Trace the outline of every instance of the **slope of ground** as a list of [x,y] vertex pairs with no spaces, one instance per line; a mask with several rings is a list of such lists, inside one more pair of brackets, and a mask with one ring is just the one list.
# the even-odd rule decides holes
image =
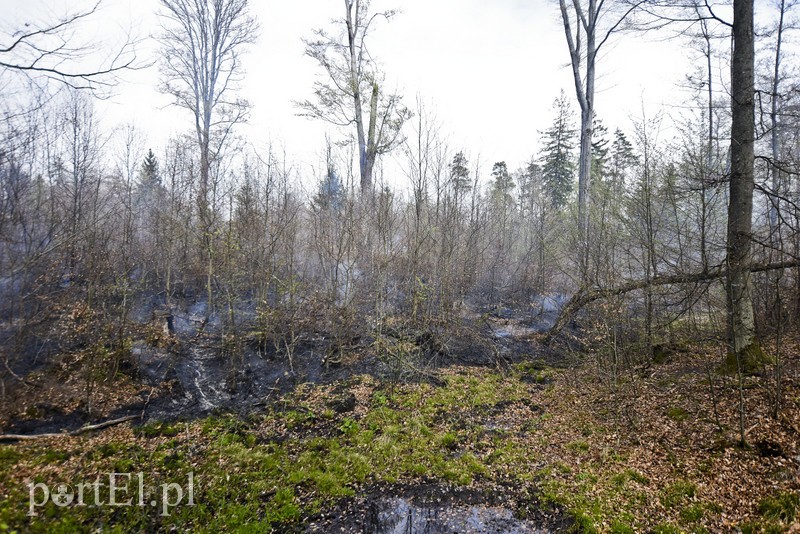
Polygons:
[[[363,374],[334,384],[301,386],[261,413],[247,417],[218,415],[191,421],[116,427],[81,436],[50,438],[6,445],[0,449],[0,530],[55,532],[112,527],[124,531],[141,530],[375,532],[414,527],[413,514],[433,516],[445,526],[448,510],[463,520],[471,513],[475,532],[599,531],[612,532],[797,531],[800,479],[800,389],[796,380],[796,360],[787,366],[780,418],[769,417],[764,378],[749,378],[743,386],[748,447],[737,446],[739,394],[731,379],[706,371],[719,355],[698,348],[675,356],[670,363],[613,379],[603,378],[590,361],[576,369],[556,370],[536,361],[512,365],[509,369],[453,366],[438,370],[436,383],[391,384]],[[29,515],[29,482],[66,483],[72,488],[112,472],[143,473],[149,488],[168,482],[185,483],[191,471],[195,485],[194,506],[176,505],[163,516],[161,506],[56,506],[51,502]],[[100,500],[108,503],[108,488],[100,489]]]

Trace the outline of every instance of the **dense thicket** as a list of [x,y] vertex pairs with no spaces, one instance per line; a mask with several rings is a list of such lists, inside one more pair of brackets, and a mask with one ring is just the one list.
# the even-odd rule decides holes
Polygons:
[[[196,317],[202,328],[222,338],[232,363],[253,338],[288,358],[303,339],[328,339],[326,358],[359,341],[379,339],[383,328],[398,321],[435,333],[459,321],[468,308],[510,305],[527,307],[533,315],[581,290],[622,287],[631,280],[643,281],[634,291],[614,294],[585,313],[579,323],[632,348],[627,354],[649,359],[653,347],[670,341],[685,327],[716,335],[724,332],[725,290],[714,276],[680,278],[682,274],[724,272],[726,253],[729,105],[725,93],[704,94],[718,73],[710,68],[690,111],[672,117],[679,130],[664,129],[662,116],[637,119],[628,135],[595,123],[586,259],[575,253],[583,247],[576,211],[577,127],[564,95],[555,102],[553,122],[540,133],[541,150],[515,170],[505,162],[494,163],[489,174],[477,157],[447,144],[439,126],[420,104],[404,126],[398,167],[376,165],[373,184],[365,189],[356,141],[327,144],[325,161],[301,166],[271,151],[257,153],[226,138],[210,157],[189,135],[150,150],[142,135],[129,127],[111,134],[100,128],[90,98],[73,88],[46,102],[5,108],[0,127],[0,341],[4,381],[44,355],[91,349],[113,370],[127,354],[135,331],[160,314],[181,313]],[[794,71],[762,69],[759,81],[769,89],[780,75],[780,93],[760,92],[770,104],[756,120],[759,130],[751,255],[755,264],[790,262],[800,255],[800,183],[796,178],[799,133],[797,80]],[[795,325],[800,312],[800,270],[789,268],[752,275],[759,332]],[[707,39],[704,55],[724,60],[724,44]]]

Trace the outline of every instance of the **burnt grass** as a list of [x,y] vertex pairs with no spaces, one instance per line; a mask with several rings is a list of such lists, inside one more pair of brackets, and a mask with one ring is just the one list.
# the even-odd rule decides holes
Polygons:
[[[3,434],[61,433],[58,437],[0,443],[0,530],[45,532],[120,529],[124,531],[380,532],[705,532],[709,531],[778,532],[790,530],[800,514],[800,394],[797,350],[783,361],[783,416],[769,417],[770,371],[745,379],[748,447],[736,443],[739,397],[735,379],[709,371],[719,357],[716,346],[680,342],[663,363],[648,360],[611,378],[600,347],[580,355],[570,348],[573,338],[542,346],[536,324],[523,315],[488,310],[451,330],[420,331],[396,324],[378,336],[362,336],[334,359],[325,339],[303,339],[290,360],[258,343],[246,344],[233,367],[223,338],[212,331],[179,333],[167,341],[137,338],[115,376],[96,375],[88,388],[86,376],[92,368],[85,350],[58,355],[27,370],[21,380],[7,380],[0,422]],[[78,483],[102,473],[142,471],[168,483],[194,472],[200,506],[179,508],[167,518],[150,509],[94,507],[60,509],[49,503],[37,518],[26,517],[29,481]],[[62,433],[125,415],[136,420],[74,437]]]

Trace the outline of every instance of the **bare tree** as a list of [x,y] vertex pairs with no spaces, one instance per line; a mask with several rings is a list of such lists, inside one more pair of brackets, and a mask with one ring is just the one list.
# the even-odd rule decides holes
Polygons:
[[258,25],[248,12],[248,0],[162,0],[164,21],[161,39],[163,47],[162,76],[162,91],[173,96],[176,104],[193,112],[200,157],[200,178],[197,201],[202,234],[201,238],[207,265],[207,283],[209,314],[212,308],[212,285],[213,272],[211,228],[213,219],[209,205],[209,177],[214,157],[223,146],[233,126],[244,120],[249,106],[245,100],[229,98],[242,74],[240,55],[244,46],[255,41]]
[[79,26],[95,18],[101,3],[99,0],[93,7],[66,15],[52,22],[43,23],[25,22],[24,29],[0,37],[0,69],[19,73],[35,81],[40,78],[57,81],[76,89],[87,89],[95,92],[112,87],[117,84],[117,76],[121,71],[142,67],[136,62],[135,41],[129,38],[121,45],[111,49],[110,53],[101,59],[95,58],[101,46],[83,41],[77,37]]
[[387,94],[381,86],[383,79],[376,62],[368,51],[366,42],[372,23],[378,18],[391,19],[396,12],[390,11],[370,14],[369,9],[369,0],[345,0],[345,17],[335,22],[343,31],[343,35],[333,35],[321,29],[315,31],[315,39],[305,40],[307,55],[315,60],[325,69],[327,80],[315,82],[314,88],[316,103],[309,100],[297,103],[306,116],[317,118],[341,127],[355,125],[359,150],[359,166],[362,192],[371,189],[373,180],[373,170],[378,155],[388,152],[402,142],[401,127],[411,115],[402,103],[400,94]]
[[[567,0],[559,0],[559,4],[566,38],[569,50],[576,94],[581,111],[578,202],[578,218],[581,247],[579,264],[582,272],[582,280],[585,284],[588,271],[587,239],[588,235],[592,152],[592,142],[595,107],[595,95],[596,61],[601,48],[620,27],[630,13],[638,7],[641,1],[625,6],[625,10],[615,13],[611,8],[614,4],[605,0],[573,0],[569,6]],[[604,20],[610,17],[609,21],[603,24]]]
[[[777,26],[775,29],[774,58],[771,85],[771,102],[769,114],[770,144],[772,163],[772,189],[774,194],[779,195],[783,193],[783,185],[784,177],[779,164],[781,160],[780,132],[781,126],[779,116],[781,112],[781,82],[783,77],[782,68],[782,63],[785,53],[783,46],[787,31],[793,27],[787,19],[788,12],[799,4],[795,1],[777,0],[778,16]],[[777,238],[777,228],[779,216],[779,202],[775,199],[770,199],[769,219],[771,240],[774,246]]]

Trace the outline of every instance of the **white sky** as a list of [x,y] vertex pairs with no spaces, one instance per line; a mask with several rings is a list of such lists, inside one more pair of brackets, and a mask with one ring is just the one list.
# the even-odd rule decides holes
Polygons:
[[[552,120],[552,104],[562,88],[575,101],[566,45],[556,0],[373,0],[373,10],[398,8],[403,12],[389,23],[380,23],[372,34],[371,52],[383,63],[388,82],[404,94],[406,104],[413,107],[418,92],[438,118],[454,149],[463,149],[489,166],[495,161],[506,160],[511,170],[519,167],[536,152],[538,135]],[[304,56],[301,38],[311,36],[311,29],[325,27],[343,11],[342,0],[251,0],[251,9],[261,25],[260,38],[245,57],[245,79],[241,94],[253,104],[250,123],[238,130],[259,148],[271,142],[287,152],[288,159],[305,164],[318,164],[322,150],[325,128],[321,123],[297,116],[292,101],[308,98],[319,70],[312,60]],[[676,88],[692,67],[685,43],[646,41],[640,36],[623,35],[607,48],[599,62],[597,113],[611,131],[618,126],[630,132],[630,117],[641,117],[643,102],[648,114],[677,101]],[[114,97],[97,105],[105,127],[133,123],[147,135],[146,144],[159,152],[170,135],[191,130],[192,122],[189,112],[169,106],[169,98],[157,92],[158,72],[156,67],[126,74]],[[101,11],[95,15],[88,38],[104,40],[108,47],[129,29],[144,39],[139,48],[142,60],[157,58],[158,44],[147,36],[158,33],[158,0],[103,0]],[[93,4],[94,0],[0,0],[0,12],[10,15],[3,24],[5,30],[17,21],[48,19]]]

